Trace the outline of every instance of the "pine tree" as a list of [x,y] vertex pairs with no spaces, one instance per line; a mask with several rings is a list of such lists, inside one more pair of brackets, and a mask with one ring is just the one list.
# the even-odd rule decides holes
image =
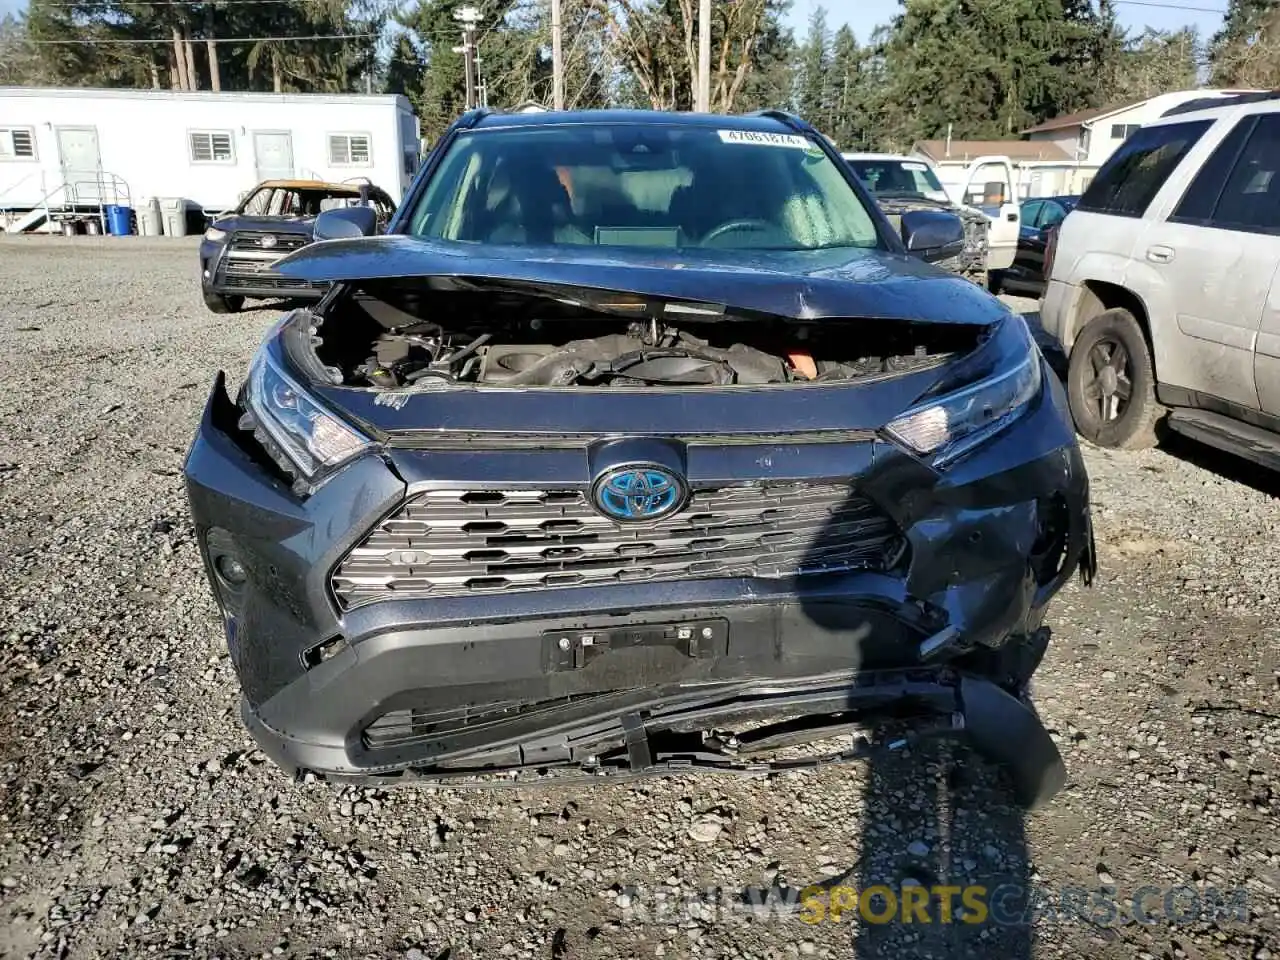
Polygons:
[[811,14],[806,38],[799,51],[799,62],[796,89],[796,109],[802,117],[820,129],[826,130],[830,126],[832,101],[831,96],[832,38],[827,26],[825,9],[818,5]]

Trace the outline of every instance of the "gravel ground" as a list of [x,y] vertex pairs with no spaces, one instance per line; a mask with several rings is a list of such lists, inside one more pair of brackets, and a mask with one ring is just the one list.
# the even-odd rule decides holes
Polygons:
[[[216,368],[238,377],[275,311],[214,318],[199,303],[193,242],[18,238],[0,242],[0,692],[0,956],[720,957],[871,956],[1280,958],[1280,770],[1279,567],[1274,563],[1280,482],[1193,447],[1128,454],[1089,450],[1103,575],[1094,590],[1069,586],[1051,614],[1056,639],[1038,677],[1037,704],[1068,760],[1070,785],[1046,810],[1021,815],[991,769],[958,748],[938,745],[863,766],[766,779],[668,779],[590,789],[339,791],[322,784],[291,784],[257,753],[237,720],[236,692],[185,510],[179,466]],[[1021,884],[1035,895],[1026,923],[1012,923],[1018,902],[981,924],[812,922],[813,912],[745,915],[728,908],[730,894],[816,882],[864,889],[874,884]],[[1095,896],[1086,909],[1063,910],[1062,893]]]

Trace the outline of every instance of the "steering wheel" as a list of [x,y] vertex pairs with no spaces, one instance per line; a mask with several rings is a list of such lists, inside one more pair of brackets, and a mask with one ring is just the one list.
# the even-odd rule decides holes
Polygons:
[[777,231],[778,227],[774,224],[766,220],[757,218],[739,218],[726,221],[711,229],[701,240],[704,245],[719,238],[728,233],[745,230],[754,230]]

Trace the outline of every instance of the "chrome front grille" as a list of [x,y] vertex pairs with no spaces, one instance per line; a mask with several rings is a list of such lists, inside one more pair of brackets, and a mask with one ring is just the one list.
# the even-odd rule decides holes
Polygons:
[[[287,281],[270,271],[275,262],[287,254],[308,245],[312,240],[309,236],[297,234],[279,234],[241,231],[235,234],[231,239],[222,264],[223,274],[229,286],[235,286],[238,279],[241,286],[276,286],[298,288],[310,288],[317,285],[301,281]],[[275,242],[273,246],[263,246],[263,240],[268,236],[274,238]],[[254,281],[250,285],[242,281]]]
[[[304,234],[239,231],[233,237],[229,248],[232,253],[255,251],[265,251],[278,257],[308,245],[312,238]],[[267,247],[262,243],[266,237],[273,237],[275,241],[274,245]]]
[[651,524],[621,524],[597,513],[582,490],[435,490],[416,495],[374,529],[339,565],[332,576],[332,590],[344,609],[386,598],[432,598],[577,586],[727,577],[785,578],[798,575],[855,569],[883,569],[899,556],[904,546],[897,528],[886,515],[847,484],[788,483],[695,490],[684,510]]

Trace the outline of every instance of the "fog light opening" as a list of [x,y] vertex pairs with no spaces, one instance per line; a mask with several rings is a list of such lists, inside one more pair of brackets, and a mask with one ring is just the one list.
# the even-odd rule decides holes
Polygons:
[[302,658],[305,668],[311,669],[331,659],[343,651],[348,647],[344,637],[338,636],[326,640],[309,648],[303,652]]
[[247,571],[242,563],[233,556],[226,554],[220,554],[214,558],[214,566],[220,578],[231,587],[241,587],[248,579]]

